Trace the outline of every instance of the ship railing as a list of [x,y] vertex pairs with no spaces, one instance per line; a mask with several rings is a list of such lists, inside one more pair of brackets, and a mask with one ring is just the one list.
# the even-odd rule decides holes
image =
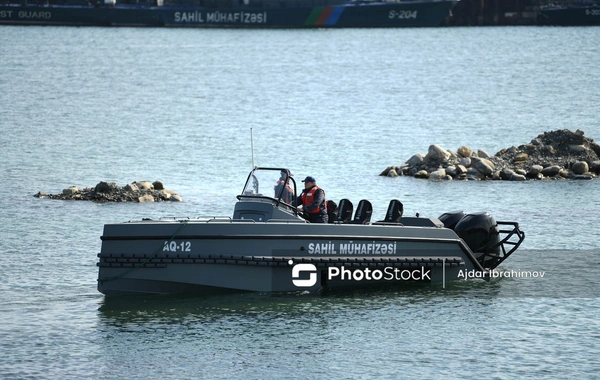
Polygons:
[[[481,263],[485,262],[485,259],[490,258],[496,258],[492,267],[487,269],[491,270],[497,267],[513,253],[514,253],[525,239],[525,233],[519,229],[519,224],[516,222],[504,222],[498,221],[497,223],[500,228],[499,231],[500,236],[504,236],[498,243],[488,248],[484,254],[478,259]],[[512,229],[503,229],[504,226],[512,226]],[[500,254],[496,253],[498,248],[501,250]],[[511,248],[507,252],[507,246]]]

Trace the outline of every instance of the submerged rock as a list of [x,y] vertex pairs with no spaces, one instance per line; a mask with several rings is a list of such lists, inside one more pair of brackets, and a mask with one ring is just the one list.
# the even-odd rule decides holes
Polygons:
[[72,186],[63,190],[61,194],[49,194],[39,191],[34,197],[64,200],[84,200],[101,203],[110,202],[134,202],[138,203],[147,202],[155,202],[170,201],[181,202],[182,198],[174,191],[164,189],[162,182],[156,180],[153,184],[147,181],[137,181],[122,187],[113,182],[107,182],[101,181],[93,188],[80,188]]
[[430,146],[427,155],[419,153],[415,154],[403,164],[389,167],[384,170],[381,175],[392,177],[407,175],[419,178],[428,178],[438,180],[444,178],[438,168],[445,168],[445,174],[452,179],[487,180],[487,179],[521,181],[532,179],[588,179],[597,178],[600,173],[600,146],[591,139],[584,137],[584,132],[579,130],[574,132],[567,129],[547,132],[536,137],[528,144],[503,149],[492,156],[481,149],[475,151],[467,146],[460,146],[457,151],[447,150],[436,144]]

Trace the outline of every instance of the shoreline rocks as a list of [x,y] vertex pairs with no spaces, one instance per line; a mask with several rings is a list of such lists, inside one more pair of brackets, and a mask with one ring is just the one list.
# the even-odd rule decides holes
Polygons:
[[33,197],[63,200],[83,200],[101,203],[110,202],[134,202],[138,203],[149,202],[161,202],[166,201],[181,202],[182,198],[174,191],[165,189],[163,184],[159,180],[152,183],[145,181],[137,181],[122,187],[113,182],[107,182],[101,181],[93,188],[80,188],[76,186],[72,186],[63,190],[61,194],[47,194],[40,191]]
[[584,137],[584,132],[579,130],[574,132],[565,129],[541,133],[528,144],[503,149],[492,156],[480,148],[476,151],[467,146],[461,146],[456,151],[444,149],[436,144],[430,146],[426,155],[419,153],[412,156],[404,164],[388,167],[379,175],[388,177],[407,176],[437,180],[503,180],[514,181],[562,179],[587,180],[600,176],[600,146],[591,139]]

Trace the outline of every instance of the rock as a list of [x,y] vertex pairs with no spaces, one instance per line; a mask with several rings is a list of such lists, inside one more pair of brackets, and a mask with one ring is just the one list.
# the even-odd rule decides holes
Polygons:
[[516,155],[513,161],[516,163],[519,162],[523,162],[528,160],[529,156],[527,153],[520,153]]
[[573,179],[578,180],[589,180],[593,179],[593,176],[590,174],[578,174],[573,177]]
[[128,184],[123,187],[124,190],[130,192],[136,192],[140,191],[140,190],[136,184],[134,183],[130,184]]
[[504,180],[510,180],[514,172],[513,170],[506,168],[500,172],[500,177]]
[[47,197],[45,196],[48,195],[44,192],[40,191],[38,193],[34,195],[34,197],[41,198]]
[[142,203],[145,202],[154,202],[155,200],[153,196],[149,194],[147,194],[138,198],[138,202]]
[[545,176],[551,177],[554,176],[558,175],[561,169],[558,165],[552,165],[542,169],[541,173]]
[[457,165],[456,167],[457,175],[466,174],[467,172],[467,167],[463,166],[465,165]]
[[426,156],[420,153],[416,153],[418,154],[413,155],[406,163],[411,167],[419,166],[420,165],[424,162],[425,157]]
[[176,194],[173,194],[169,199],[170,201],[175,202],[182,202],[182,197]]
[[458,154],[464,158],[467,158],[471,156],[472,155],[472,151],[469,147],[465,146],[461,146],[457,151]]
[[589,169],[587,162],[583,161],[578,161],[573,164],[571,169],[572,169],[575,174],[578,175],[586,173],[590,170]]
[[459,164],[467,168],[471,167],[472,163],[472,159],[469,157],[464,157],[459,160]]
[[573,154],[585,153],[586,151],[586,147],[582,145],[570,145],[569,148],[570,152],[575,153]]
[[454,177],[458,174],[457,169],[457,167],[453,165],[451,165],[445,168],[445,173],[450,176]]
[[429,146],[428,152],[426,156],[425,157],[425,161],[443,162],[448,160],[450,158],[450,154],[440,146],[436,144],[434,144]]
[[425,179],[429,177],[429,173],[425,170],[418,170],[414,175],[415,178],[425,178]]
[[514,173],[513,172],[510,178],[511,181],[525,181],[526,179],[525,175]]
[[152,185],[154,190],[164,190],[164,187],[162,182],[157,180],[158,181],[153,182]]
[[390,169],[387,174],[387,177],[397,177],[398,175],[398,174],[395,169]]
[[147,181],[137,181],[132,184],[134,184],[141,190],[153,190],[153,187],[151,183]]
[[390,167],[387,167],[384,171],[380,173],[380,176],[388,176],[389,171],[393,169],[394,167],[392,166],[388,166]]
[[75,186],[69,188],[62,191],[62,193],[53,195],[40,192],[34,196],[39,198],[44,197],[61,200],[85,200],[102,203],[107,202],[154,202],[171,200],[172,195],[178,195],[177,201],[182,201],[182,199],[175,191],[169,190],[141,190],[133,183],[120,188],[116,183],[112,183],[102,181],[93,188],[87,188],[81,189]]
[[467,179],[472,180],[480,180],[484,178],[484,175],[480,171],[475,168],[470,168],[467,170],[466,177]]
[[429,173],[429,179],[432,180],[440,180],[445,179],[445,178],[447,175],[445,169],[439,169]]
[[[446,168],[446,174],[455,178],[465,178],[474,179],[479,177],[477,173],[468,169],[476,169],[487,178],[510,180],[513,174],[523,175],[527,178],[534,179],[559,179],[559,175],[569,179],[577,175],[591,173],[600,174],[600,146],[591,139],[585,137],[581,131],[558,130],[543,133],[532,139],[530,143],[500,150],[493,157],[480,148],[476,153],[466,146],[461,146],[456,153],[450,150],[446,151],[438,145],[430,145],[427,155],[418,154],[414,156],[402,166],[402,170],[395,168],[397,174],[415,175],[423,170],[431,173],[437,171],[439,167]],[[460,170],[460,166],[467,168],[468,174]],[[384,176],[392,169],[386,169]],[[587,172],[584,162],[588,165]],[[574,171],[569,174],[568,169]],[[437,174],[433,177],[442,177]]]
[[478,149],[477,153],[478,157],[483,158],[489,158],[490,156],[486,151],[482,149]]
[[488,160],[482,159],[475,164],[475,168],[485,176],[491,176],[493,172],[493,163],[491,166],[488,164],[491,164]]
[[534,177],[541,173],[541,172],[543,168],[541,165],[532,165],[529,170],[528,175]]
[[73,195],[79,192],[80,190],[79,188],[75,186],[72,186],[68,188],[62,190],[62,194],[65,195]]
[[119,187],[113,182],[108,183],[108,182],[101,181],[95,186],[94,191],[98,193],[109,193],[114,191]]

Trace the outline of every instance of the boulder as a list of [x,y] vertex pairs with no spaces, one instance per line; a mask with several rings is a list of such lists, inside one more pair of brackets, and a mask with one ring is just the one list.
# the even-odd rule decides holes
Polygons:
[[147,181],[137,181],[132,184],[134,184],[141,190],[153,190],[153,187],[151,183]]
[[529,169],[528,176],[535,177],[542,173],[543,167],[540,165],[532,165]]
[[68,188],[62,190],[62,194],[65,195],[72,195],[77,193],[81,190],[79,188],[75,186],[72,186]]
[[587,162],[583,161],[576,161],[572,166],[572,171],[577,175],[583,174],[588,172],[589,170],[589,168]]
[[459,164],[467,168],[471,167],[472,163],[472,159],[469,157],[464,157],[459,160]]
[[524,175],[513,172],[510,178],[511,181],[525,181],[526,179],[526,177]]
[[118,186],[113,182],[107,182],[101,181],[95,186],[94,191],[98,193],[109,193],[114,191],[118,189]]
[[154,190],[164,190],[164,187],[162,182],[157,180],[158,181],[153,182],[152,185]]
[[425,170],[418,170],[414,175],[415,178],[425,178],[425,179],[429,177],[429,173]]
[[475,168],[470,168],[467,170],[466,177],[467,179],[472,180],[480,180],[484,178],[484,174]]
[[545,176],[551,177],[554,176],[558,175],[561,169],[558,165],[552,165],[542,169],[541,173]]
[[465,146],[462,146],[458,148],[457,153],[461,156],[465,158],[469,157],[472,155],[472,151],[469,147]]
[[389,170],[387,174],[387,177],[398,177],[398,174],[395,169],[394,170],[393,168]]
[[434,144],[429,146],[428,152],[426,156],[425,157],[425,161],[443,162],[448,160],[450,158],[450,154],[440,146],[436,144]]
[[154,202],[155,200],[153,196],[149,194],[146,194],[138,198],[138,200],[140,203],[149,202]]
[[477,153],[478,157],[483,158],[489,158],[490,156],[486,151],[482,149],[478,149]]
[[419,166],[420,165],[424,162],[425,157],[426,156],[420,153],[416,153],[418,154],[413,155],[406,163],[411,167]]
[[529,157],[530,156],[526,153],[520,153],[516,155],[513,161],[516,163],[521,162],[527,161]]
[[169,201],[176,202],[182,202],[182,197],[176,194],[172,194],[170,198],[169,197]]
[[475,166],[475,168],[485,176],[491,176],[494,168],[492,163],[487,160],[483,159],[480,160],[478,160]]
[[123,187],[124,190],[130,192],[136,192],[140,191],[140,190],[136,184],[134,183],[130,184],[128,184]]
[[429,174],[429,179],[432,180],[443,180],[447,176],[446,171],[445,169],[438,169],[430,173]]

